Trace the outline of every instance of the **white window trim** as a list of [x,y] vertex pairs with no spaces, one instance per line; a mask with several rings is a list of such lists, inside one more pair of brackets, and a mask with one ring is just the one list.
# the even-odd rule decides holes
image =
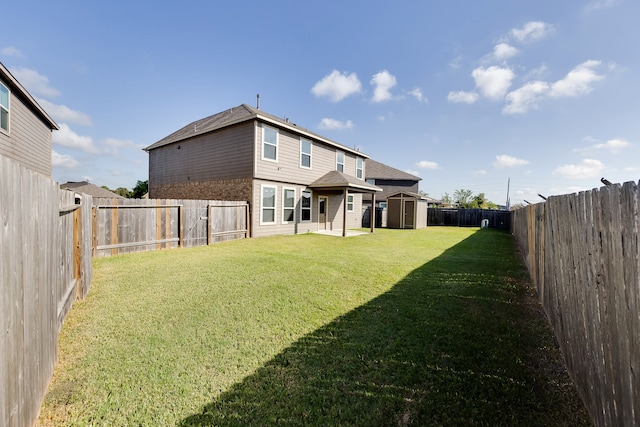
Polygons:
[[[347,212],[353,212],[354,210],[354,195],[352,194],[347,194]],[[349,209],[349,205],[351,205],[351,206]],[[351,200],[349,203],[349,199]]]
[[[283,187],[282,192],[282,224],[288,224],[295,223],[296,221],[296,189],[291,187]],[[292,207],[286,207],[285,204],[286,199],[285,194],[287,190],[291,190],[294,194],[293,198],[294,202]],[[291,221],[286,221],[285,209],[288,209],[293,211],[293,220]]]
[[[304,190],[301,192],[300,201],[300,223],[309,223],[313,221],[313,192],[310,190]],[[308,193],[310,202],[309,208],[303,208],[309,210],[309,220],[303,220],[302,210],[303,210],[302,198],[305,193]]]
[[[273,225],[277,224],[277,186],[272,185],[268,185],[262,184],[260,191],[260,225]],[[263,204],[264,202],[264,188],[270,188],[274,189],[274,207],[268,207],[265,209],[272,209],[274,213],[274,221],[266,222],[264,220],[264,212],[265,208]]]
[[[364,180],[364,159],[360,157],[357,157],[356,160],[356,178],[363,180]],[[358,176],[358,172],[360,172],[360,176]],[[360,167],[358,167],[358,164],[360,164]]]
[[[342,171],[344,174],[345,166],[345,154],[343,151],[337,150],[336,153],[336,170],[339,171],[341,170],[337,167],[340,165],[342,165]],[[339,162],[339,159],[341,153],[342,155],[342,163]]]
[[11,109],[11,89],[1,81],[0,80],[0,85],[4,87],[7,91],[8,92],[7,99],[7,108],[0,107],[0,109],[6,110],[7,114],[7,129],[5,130],[4,128],[0,127],[0,132],[4,133],[9,134],[11,127],[10,123],[11,121],[11,115],[10,111]]
[[[312,169],[313,159],[312,161],[313,143],[311,140],[305,138],[301,138],[300,141],[300,167],[306,169]],[[302,150],[303,145],[303,141],[307,141],[310,145],[309,149],[310,147],[309,153],[304,153]],[[309,166],[304,166],[302,162],[303,156],[304,155],[308,155],[309,157]]]
[[[278,150],[279,143],[279,131],[277,128],[264,125],[262,125],[262,134],[261,155],[261,159],[265,161],[274,162],[278,163],[279,149]],[[265,141],[265,133],[266,135],[265,129],[275,130],[276,134],[275,154],[276,153],[275,159],[268,158],[264,156],[265,149],[265,144],[272,146],[274,145]]]

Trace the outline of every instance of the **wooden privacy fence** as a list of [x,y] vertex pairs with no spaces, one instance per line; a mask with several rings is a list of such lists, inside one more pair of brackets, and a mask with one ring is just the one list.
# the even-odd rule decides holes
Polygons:
[[2,286],[0,297],[0,426],[28,426],[35,422],[57,358],[57,338],[62,323],[76,298],[82,298],[87,294],[91,281],[91,197],[83,196],[77,200],[73,192],[59,189],[58,184],[47,177],[29,170],[7,158],[0,156],[0,276]]
[[434,226],[441,225],[448,226],[471,227],[480,227],[483,220],[487,220],[489,228],[510,229],[510,223],[511,215],[510,211],[482,209],[462,209],[440,208],[428,208],[427,213],[427,226]]
[[640,425],[640,244],[639,236],[640,220],[639,186],[632,181],[622,185],[613,185],[577,194],[550,197],[547,202],[530,206],[514,211],[512,231],[521,250],[538,291],[539,298],[554,329],[571,375],[596,425],[601,426],[625,426]]
[[123,253],[179,247],[194,247],[229,240],[248,237],[249,206],[247,202],[195,200],[109,199],[94,198],[93,216],[94,254],[97,258]]

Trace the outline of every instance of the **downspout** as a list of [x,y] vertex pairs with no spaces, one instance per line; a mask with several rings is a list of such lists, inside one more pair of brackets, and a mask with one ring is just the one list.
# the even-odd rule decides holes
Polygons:
[[344,193],[343,214],[343,228],[342,237],[346,237],[347,217],[347,209],[348,195],[348,191],[346,187],[345,186]]
[[370,214],[370,232],[372,233],[374,232],[375,220],[375,193],[372,193],[371,209]]

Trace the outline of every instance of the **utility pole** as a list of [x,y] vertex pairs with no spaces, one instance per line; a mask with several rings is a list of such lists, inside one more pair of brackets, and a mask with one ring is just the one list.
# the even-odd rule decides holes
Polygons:
[[510,199],[509,195],[510,189],[510,178],[508,178],[507,194],[506,201],[506,210],[510,210]]

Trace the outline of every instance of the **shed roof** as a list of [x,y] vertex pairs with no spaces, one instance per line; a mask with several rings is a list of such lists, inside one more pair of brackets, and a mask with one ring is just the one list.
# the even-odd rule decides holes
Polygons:
[[252,120],[260,120],[287,130],[294,133],[323,142],[327,144],[358,155],[366,159],[370,157],[365,154],[322,136],[306,129],[299,127],[287,119],[283,119],[272,115],[246,104],[241,105],[199,120],[193,122],[187,125],[144,149],[145,151],[149,151],[159,147],[228,127],[237,124]]
[[371,159],[367,159],[365,164],[366,168],[365,173],[366,179],[402,180],[419,181],[423,178],[408,173]]
[[314,189],[343,189],[345,188],[353,192],[357,192],[374,193],[379,191],[383,191],[382,188],[375,186],[357,178],[343,173],[336,170],[327,173],[309,185],[308,187]]
[[31,110],[52,130],[60,130],[57,124],[20,83],[0,61],[0,76],[2,79],[18,97],[22,99]]
[[63,189],[72,190],[76,192],[87,194],[93,197],[114,198],[124,199],[124,197],[105,189],[89,183],[85,181],[79,182],[68,182],[60,185],[60,188]]
[[387,199],[399,197],[405,197],[414,198],[427,201],[431,199],[432,200],[434,200],[425,196],[419,195],[421,194],[405,191],[400,191],[402,192],[397,192],[389,195],[388,194]]

